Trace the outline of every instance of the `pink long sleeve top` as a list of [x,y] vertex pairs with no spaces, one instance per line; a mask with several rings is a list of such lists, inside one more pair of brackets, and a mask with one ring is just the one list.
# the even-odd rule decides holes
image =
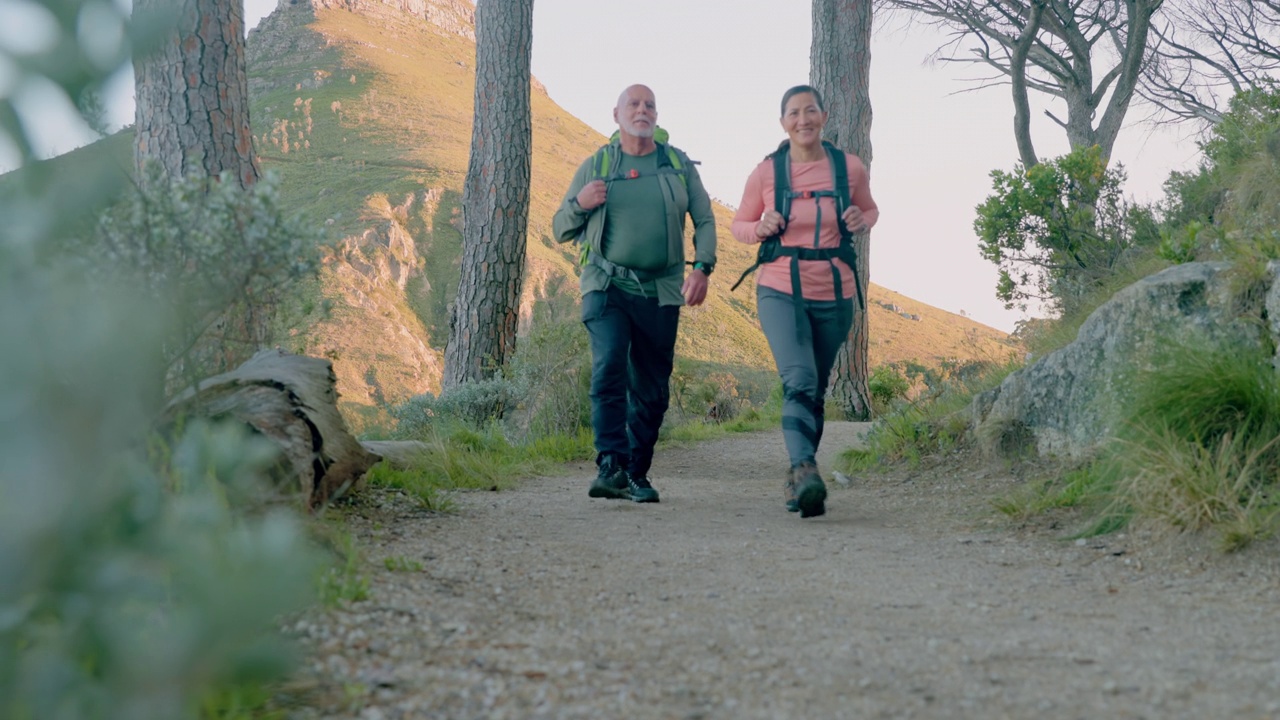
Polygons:
[[[820,197],[822,226],[818,232],[815,246],[815,229],[819,209],[813,199],[794,198],[781,240],[782,246],[838,248],[840,239],[835,199],[830,197]],[[765,211],[774,209],[774,172],[772,159],[766,158],[754,170],[748,178],[741,203],[731,225],[732,234],[743,243],[756,244],[762,241],[754,231]],[[802,297],[808,300],[836,300],[835,282],[829,261],[824,260],[799,260]],[[878,221],[879,210],[870,192],[868,170],[857,156],[846,153],[851,202],[862,210],[865,223],[869,229]],[[791,188],[793,192],[829,190],[835,187],[829,160],[825,157],[812,162],[791,162]],[[757,270],[757,282],[761,286],[792,294],[790,257],[780,257]],[[844,298],[852,298],[855,292],[852,271],[842,260],[832,258],[840,271]]]

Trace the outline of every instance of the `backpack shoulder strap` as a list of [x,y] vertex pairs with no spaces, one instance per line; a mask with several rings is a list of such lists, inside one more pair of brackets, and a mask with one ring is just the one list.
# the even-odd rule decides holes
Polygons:
[[610,174],[613,170],[612,166],[616,158],[616,154],[613,149],[616,146],[612,143],[608,143],[600,147],[596,152],[593,158],[593,179],[599,179],[608,178]]
[[789,212],[791,199],[789,169],[789,143],[785,142],[770,156],[773,160],[774,180],[774,208],[785,218],[789,217]]
[[847,157],[844,152],[825,140],[822,143],[829,160],[833,178],[838,224],[843,242],[851,242],[852,234],[843,221],[843,213],[848,208],[850,201],[850,191],[848,177]]

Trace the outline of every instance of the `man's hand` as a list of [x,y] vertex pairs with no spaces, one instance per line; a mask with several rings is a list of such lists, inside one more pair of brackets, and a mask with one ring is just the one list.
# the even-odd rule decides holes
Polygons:
[[686,276],[682,289],[683,294],[687,305],[692,306],[697,306],[702,304],[706,298],[709,282],[708,276],[699,270],[694,270]]
[[607,187],[604,181],[598,179],[590,182],[583,186],[576,197],[578,203],[581,208],[586,211],[590,211],[605,203],[607,196]]

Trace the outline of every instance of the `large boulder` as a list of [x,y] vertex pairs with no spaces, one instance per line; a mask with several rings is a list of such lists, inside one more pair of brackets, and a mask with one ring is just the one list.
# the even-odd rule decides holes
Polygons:
[[[1078,460],[1090,458],[1114,429],[1127,382],[1150,360],[1152,352],[1165,342],[1211,343],[1228,347],[1263,346],[1280,330],[1280,283],[1273,282],[1279,267],[1273,263],[1262,287],[1254,287],[1244,300],[1225,263],[1190,263],[1169,268],[1126,287],[1089,316],[1072,343],[1009,375],[1000,386],[977,397],[969,408],[975,436],[991,450],[1009,450],[1009,444],[1033,447],[1039,455]],[[1248,297],[1264,300],[1271,327],[1259,322],[1261,307],[1251,307]]]

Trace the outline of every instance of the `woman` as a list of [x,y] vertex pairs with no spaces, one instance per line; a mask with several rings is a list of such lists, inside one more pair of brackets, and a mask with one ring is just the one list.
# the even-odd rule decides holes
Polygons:
[[[855,297],[862,295],[854,271],[849,241],[842,242],[841,219],[848,235],[867,232],[878,219],[879,212],[870,192],[868,170],[859,158],[823,143],[820,137],[827,118],[819,91],[804,84],[787,90],[781,101],[781,124],[789,139],[755,168],[749,178],[731,230],[737,239],[747,244],[763,243],[757,282],[758,315],[783,384],[782,429],[791,464],[784,490],[787,509],[808,518],[824,514],[827,491],[814,459],[822,436],[825,392],[835,357],[852,324]],[[849,196],[837,198],[838,174],[843,160]],[[788,180],[780,185],[774,181],[782,172]]]

